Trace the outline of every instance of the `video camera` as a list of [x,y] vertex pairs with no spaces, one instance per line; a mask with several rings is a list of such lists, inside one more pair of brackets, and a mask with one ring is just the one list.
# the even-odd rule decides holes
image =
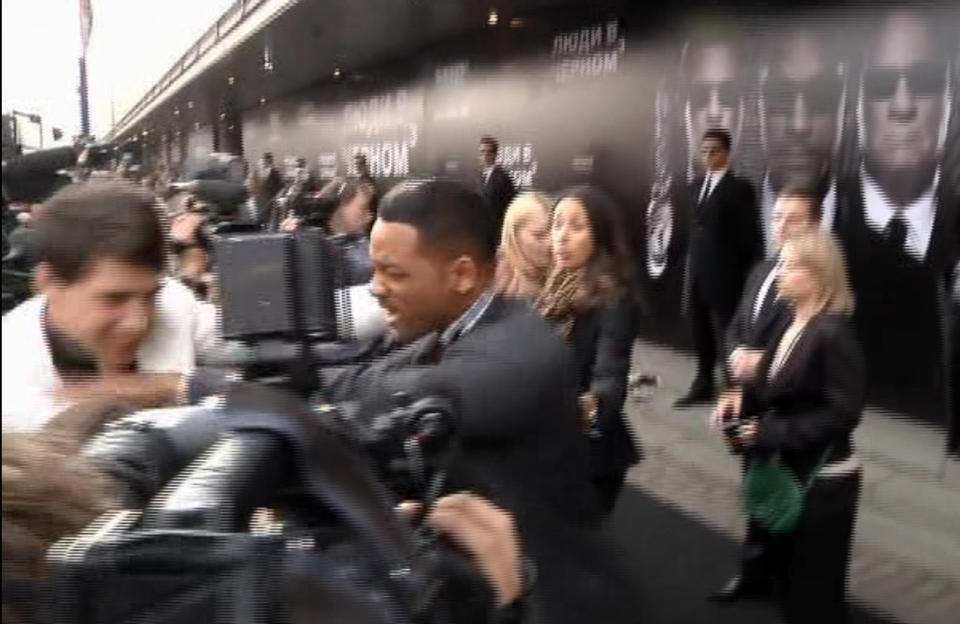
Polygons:
[[[381,483],[406,483],[429,509],[455,447],[455,404],[444,394],[400,398],[386,413],[366,414],[355,406],[329,406],[317,410],[290,394],[261,385],[236,384],[225,393],[218,407],[144,413],[115,424],[88,448],[87,454],[117,481],[129,510],[108,514],[79,535],[59,541],[47,556],[54,570],[53,622],[104,623],[147,621],[162,624],[184,622],[488,622],[494,604],[491,590],[466,560],[443,544],[425,525],[413,527],[397,518],[392,507],[402,497]],[[277,509],[284,525],[277,531],[249,531],[251,515],[257,506]]]

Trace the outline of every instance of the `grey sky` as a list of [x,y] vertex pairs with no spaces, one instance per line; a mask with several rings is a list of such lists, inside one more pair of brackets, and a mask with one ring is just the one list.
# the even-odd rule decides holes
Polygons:
[[[92,131],[97,137],[105,135],[111,125],[111,100],[118,120],[234,0],[93,0],[93,27],[88,54],[88,76]],[[67,140],[79,132],[78,63],[80,45],[78,0],[2,0],[2,111],[18,110],[42,115],[44,123],[44,145],[52,146],[51,127],[62,128]]]

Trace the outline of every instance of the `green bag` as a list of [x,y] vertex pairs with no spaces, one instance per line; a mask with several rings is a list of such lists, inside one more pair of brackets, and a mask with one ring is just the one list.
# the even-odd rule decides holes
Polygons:
[[811,473],[805,484],[801,484],[795,474],[777,458],[752,463],[745,475],[743,490],[743,509],[747,516],[772,533],[777,534],[791,533],[796,530],[803,512],[806,494],[824,463],[831,449],[828,447]]

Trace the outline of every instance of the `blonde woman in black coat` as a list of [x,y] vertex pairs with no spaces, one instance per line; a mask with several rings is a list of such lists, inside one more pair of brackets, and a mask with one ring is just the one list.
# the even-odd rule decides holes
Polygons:
[[[712,598],[724,601],[776,592],[787,623],[832,623],[845,621],[845,586],[862,475],[851,437],[860,420],[865,398],[864,361],[849,318],[854,306],[843,255],[830,233],[816,232],[785,243],[776,276],[779,293],[792,308],[792,321],[773,336],[754,375],[742,388],[722,396],[711,420],[717,431],[725,430],[728,442],[744,450],[748,465],[775,457],[794,474],[801,484],[811,483],[798,527],[790,533],[764,536],[769,544],[762,562],[745,555],[740,574]],[[739,427],[725,429],[723,424],[738,416]]]

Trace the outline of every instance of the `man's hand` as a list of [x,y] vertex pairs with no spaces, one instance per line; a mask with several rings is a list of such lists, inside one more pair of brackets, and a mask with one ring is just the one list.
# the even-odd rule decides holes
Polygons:
[[[470,555],[491,584],[497,597],[497,606],[502,607],[513,603],[523,592],[522,560],[519,536],[511,515],[484,498],[468,493],[460,493],[440,498],[425,521],[449,537]],[[399,512],[409,518],[416,517],[419,508],[417,503],[407,502],[400,505]]]
[[171,242],[189,245],[195,244],[197,242],[200,229],[205,220],[204,214],[193,212],[185,212],[175,217],[171,225],[170,234]]
[[294,216],[290,216],[283,221],[281,225],[281,231],[286,232],[295,232],[301,228],[302,220],[298,217]]
[[596,397],[590,392],[586,392],[579,396],[579,402],[581,411],[582,423],[584,430],[589,432],[593,427],[597,418],[598,403]]
[[729,360],[731,369],[735,378],[741,381],[750,381],[755,377],[759,363],[765,353],[762,350],[750,349],[740,346],[731,355]]
[[742,391],[738,389],[725,392],[721,395],[715,408],[710,417],[709,422],[710,428],[717,433],[721,432],[724,420],[724,418],[730,415],[739,415],[741,411],[742,401]]
[[751,446],[753,443],[758,431],[758,423],[754,420],[748,420],[741,423],[739,429],[739,436],[741,443],[745,446]]
[[76,402],[96,399],[100,400],[109,399],[117,400],[139,408],[148,408],[174,405],[177,401],[177,394],[181,380],[181,374],[162,374],[114,373],[105,375],[101,378],[87,381],[80,379],[67,382],[64,387],[66,397]]

